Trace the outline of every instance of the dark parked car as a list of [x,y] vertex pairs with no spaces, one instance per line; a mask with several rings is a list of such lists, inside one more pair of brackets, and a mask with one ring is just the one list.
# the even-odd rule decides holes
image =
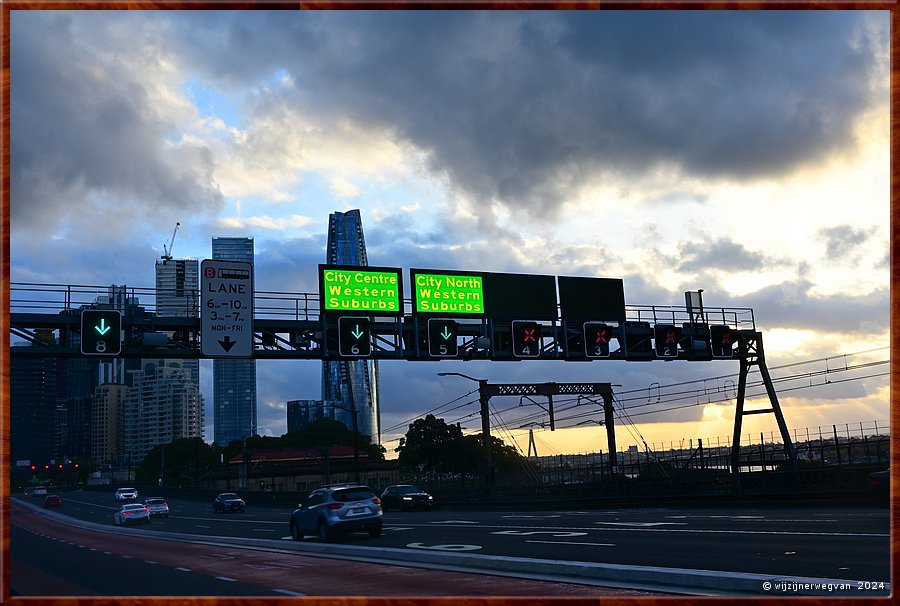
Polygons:
[[238,511],[242,513],[245,511],[246,505],[244,501],[235,493],[221,493],[214,499],[213,508],[213,513],[222,513],[232,511]]
[[380,536],[382,529],[382,512],[379,498],[366,486],[351,484],[346,485],[322,487],[307,495],[290,517],[290,530],[292,538],[296,541],[302,541],[306,534],[314,534],[323,542],[329,541],[338,535],[352,532],[367,531],[372,538]]
[[419,508],[429,510],[433,507],[433,497],[429,494],[412,485],[393,485],[386,488],[381,495],[382,507],[385,512],[391,509],[410,510]]
[[62,505],[62,501],[59,495],[54,494],[50,494],[45,497],[43,504],[43,507],[47,508],[56,506],[57,507]]

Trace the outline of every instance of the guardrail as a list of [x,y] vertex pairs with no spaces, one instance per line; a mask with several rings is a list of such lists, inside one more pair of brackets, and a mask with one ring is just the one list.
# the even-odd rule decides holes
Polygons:
[[[144,287],[87,285],[77,284],[51,284],[12,282],[10,286],[10,313],[57,314],[97,304],[110,305],[122,310],[130,305],[139,306],[150,312],[171,317],[200,317],[201,291],[159,289]],[[626,322],[646,322],[650,324],[681,324],[691,322],[711,324],[725,324],[738,329],[755,329],[755,320],[752,308],[731,308],[705,307],[700,317],[697,313],[691,314],[685,306],[650,305],[625,305]],[[254,318],[260,319],[318,320],[321,314],[319,293],[295,293],[272,291],[254,291]],[[404,315],[412,315],[412,299],[403,299]],[[178,302],[167,301],[167,296]]]

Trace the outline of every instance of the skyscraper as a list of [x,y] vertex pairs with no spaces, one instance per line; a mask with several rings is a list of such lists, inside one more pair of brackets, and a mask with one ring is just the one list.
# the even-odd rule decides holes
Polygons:
[[[353,414],[357,414],[359,433],[370,436],[373,443],[380,443],[380,416],[378,390],[378,366],[375,360],[323,361],[322,398],[328,410],[324,411],[326,416],[342,422],[349,428],[353,428]],[[327,263],[332,264],[368,266],[368,262],[360,210],[352,210],[345,213],[335,212],[329,216],[327,247]]]
[[[199,262],[195,259],[172,259],[164,257],[156,261],[156,313],[158,317],[199,317]],[[188,372],[193,383],[199,386],[199,360],[182,360],[182,368]]]
[[[213,362],[214,439],[216,444],[224,446],[234,440],[255,435],[257,431],[256,361],[252,359],[242,360],[217,360]],[[212,239],[212,259],[217,260],[254,262],[254,238],[236,237],[218,237]]]
[[[12,462],[21,461],[29,461],[33,464],[47,464],[54,456],[54,416],[58,400],[57,389],[58,364],[54,358],[39,356],[10,356],[10,458]],[[54,342],[53,333],[42,331],[37,336],[48,342]],[[36,347],[35,343],[27,345],[16,345],[12,347]]]

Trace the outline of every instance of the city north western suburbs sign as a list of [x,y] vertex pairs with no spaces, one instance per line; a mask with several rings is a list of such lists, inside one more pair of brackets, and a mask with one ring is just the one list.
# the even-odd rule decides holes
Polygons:
[[481,316],[486,313],[482,276],[474,275],[434,273],[417,273],[417,270],[412,270],[411,275],[415,313],[429,313],[475,315]]
[[253,275],[251,262],[243,262],[206,259],[201,262],[201,351],[204,356],[232,358],[241,357],[251,357],[253,353]]

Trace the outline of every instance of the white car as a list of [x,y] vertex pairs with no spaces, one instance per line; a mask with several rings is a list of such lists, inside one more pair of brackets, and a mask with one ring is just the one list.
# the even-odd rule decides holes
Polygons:
[[114,523],[117,525],[124,525],[132,523],[138,523],[142,522],[146,524],[150,523],[150,513],[144,505],[139,503],[125,503],[114,515]]
[[131,501],[136,500],[138,496],[138,491],[134,488],[120,488],[117,489],[114,497],[116,502],[120,502]]
[[158,516],[169,517],[169,507],[165,499],[160,497],[151,497],[144,500],[144,504],[148,510],[151,517]]

